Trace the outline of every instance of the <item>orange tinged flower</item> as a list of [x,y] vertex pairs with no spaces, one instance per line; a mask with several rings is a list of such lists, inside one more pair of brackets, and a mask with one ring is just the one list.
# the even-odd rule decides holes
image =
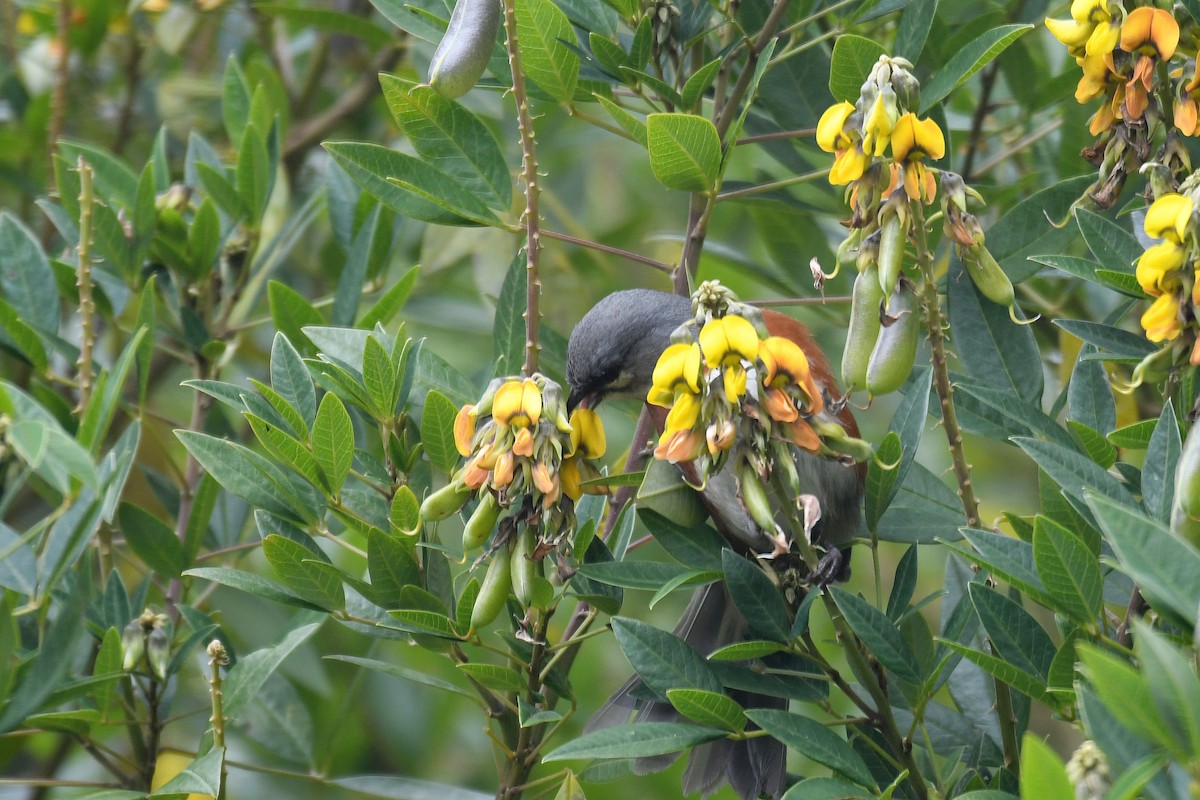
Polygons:
[[475,434],[476,424],[475,405],[465,405],[459,411],[456,417],[453,428],[456,448],[461,456],[470,456],[472,440]]
[[1120,47],[1127,52],[1154,55],[1164,60],[1169,60],[1174,54],[1179,41],[1180,29],[1178,24],[1171,13],[1158,8],[1144,6],[1132,10],[1126,17],[1120,28]]
[[798,418],[788,426],[789,437],[794,445],[802,449],[815,453],[819,452],[821,448],[821,439],[808,423],[803,418]]
[[524,428],[537,424],[540,418],[542,409],[542,399],[540,390],[532,379],[508,381],[497,390],[493,403],[492,416],[497,423],[513,427]]
[[498,456],[493,472],[492,483],[497,488],[501,488],[506,486],[511,483],[515,473],[516,459],[514,452],[511,450],[506,450]]
[[705,445],[705,438],[700,432],[693,430],[681,430],[671,433],[664,433],[654,453],[655,458],[675,463],[694,460],[700,455]]

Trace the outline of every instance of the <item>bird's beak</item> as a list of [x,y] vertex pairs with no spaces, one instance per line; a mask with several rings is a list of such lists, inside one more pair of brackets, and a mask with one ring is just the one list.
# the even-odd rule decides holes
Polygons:
[[600,393],[595,392],[582,395],[573,392],[569,396],[567,402],[567,411],[569,415],[578,408],[592,409],[597,405],[602,397]]

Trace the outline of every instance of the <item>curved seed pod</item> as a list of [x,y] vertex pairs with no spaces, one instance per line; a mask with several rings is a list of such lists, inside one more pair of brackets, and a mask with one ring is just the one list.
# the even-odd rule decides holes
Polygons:
[[457,0],[447,30],[436,51],[430,65],[428,76],[428,84],[442,96],[452,100],[459,97],[474,87],[485,71],[493,51],[501,19],[501,4],[499,0]]
[[464,552],[469,551],[482,546],[495,527],[500,511],[499,501],[490,491],[485,491],[477,507],[465,525],[463,533],[463,542]]
[[489,624],[496,618],[504,607],[511,590],[511,580],[510,567],[513,551],[507,546],[503,546],[494,552],[489,566],[472,610],[471,627],[476,630]]
[[856,462],[863,462],[874,457],[874,451],[869,443],[861,439],[850,436],[839,423],[831,419],[823,419],[819,416],[815,416],[809,420],[813,428],[821,438],[823,446],[829,453],[847,457]]
[[419,514],[422,522],[436,522],[445,519],[459,510],[469,499],[471,491],[464,483],[453,481],[444,487],[426,497],[421,505]]
[[883,322],[868,364],[866,382],[869,394],[873,396],[893,392],[905,382],[913,366],[920,330],[920,321],[916,312],[918,306],[916,295],[903,279],[897,286],[890,299],[887,319]]
[[879,269],[878,274],[880,289],[885,296],[890,296],[895,288],[903,265],[906,234],[906,225],[897,213],[886,214],[881,230],[878,261]]
[[740,494],[743,504],[752,520],[769,535],[773,535],[776,527],[772,508],[767,495],[766,490],[755,470],[748,463],[744,463],[738,473]]
[[1200,424],[1194,424],[1185,441],[1176,471],[1175,504],[1181,512],[1192,518],[1200,520],[1200,431]]
[[876,264],[870,262],[857,277],[853,288],[850,321],[842,361],[841,374],[847,393],[866,388],[869,359],[880,330],[880,305],[883,298]]
[[531,530],[526,528],[520,532],[516,540],[511,558],[510,567],[512,590],[522,608],[528,608],[531,603],[536,579],[542,568],[542,562],[531,558],[537,546],[536,538]]
[[1011,308],[1015,301],[1013,284],[987,248],[982,245],[974,245],[968,248],[961,248],[962,260],[974,284],[984,296],[996,304]]

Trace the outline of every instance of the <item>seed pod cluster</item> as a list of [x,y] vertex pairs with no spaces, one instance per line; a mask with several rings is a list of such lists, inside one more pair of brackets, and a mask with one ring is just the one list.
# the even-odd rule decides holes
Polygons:
[[978,193],[966,186],[961,177],[954,173],[944,172],[941,181],[942,193],[943,231],[948,240],[954,243],[959,258],[977,289],[990,301],[1007,308],[1014,322],[1021,323],[1015,313],[1015,297],[1013,284],[985,245],[985,234],[977,218],[967,210],[967,195],[979,199]]
[[449,99],[458,98],[474,87],[484,73],[493,52],[500,24],[501,0],[457,0],[446,32],[435,52],[429,68],[428,83],[439,94]]
[[[894,273],[894,278],[884,279],[882,265],[874,263],[868,256],[854,284],[850,319],[842,362],[842,378],[848,393],[866,388],[871,396],[891,393],[904,384],[913,368],[921,327],[918,311],[919,304],[913,284],[901,274],[898,266],[887,268]],[[887,252],[891,258],[891,250],[881,243],[878,251],[880,263]]]

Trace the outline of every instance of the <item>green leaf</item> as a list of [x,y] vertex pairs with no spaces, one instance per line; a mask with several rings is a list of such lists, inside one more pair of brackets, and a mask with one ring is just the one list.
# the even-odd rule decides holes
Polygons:
[[960,537],[959,528],[964,520],[961,503],[955,493],[939,478],[918,462],[913,462],[896,496],[879,522],[878,536],[879,540],[909,544],[956,540]]
[[1070,178],[1037,192],[1019,203],[1002,216],[987,232],[987,246],[1004,270],[1014,282],[1024,280],[1037,272],[1037,265],[1027,260],[1036,254],[1061,252],[1077,235],[1068,226],[1058,227],[1055,221],[1063,219],[1074,207],[1075,202],[1094,180],[1094,174]]
[[877,609],[861,597],[831,585],[828,590],[848,623],[867,649],[880,663],[902,680],[915,684],[922,683],[922,676],[913,654],[897,627],[887,615]]
[[197,758],[177,775],[157,790],[150,794],[149,797],[165,797],[189,794],[206,795],[215,797],[221,794],[222,777],[225,752],[224,748],[214,746],[207,752]]
[[1109,711],[1120,723],[1139,736],[1177,752],[1178,742],[1157,710],[1147,682],[1140,672],[1119,656],[1090,644],[1080,644],[1078,651],[1083,673]]
[[459,457],[454,438],[454,421],[458,411],[453,402],[438,390],[430,390],[426,396],[421,421],[421,440],[427,455],[435,467],[446,473],[452,472],[458,464]]
[[[1075,364],[1068,389],[1068,418],[1088,426],[1103,435],[1112,430],[1116,424],[1116,408],[1108,377],[1103,365],[1096,360],[1079,358]],[[1080,352],[1096,352],[1092,347],[1087,346]]]
[[1114,477],[1093,461],[1056,443],[1023,437],[1013,437],[1012,441],[1016,444],[1061,487],[1064,493],[1079,500],[1083,500],[1083,489],[1088,488],[1094,489],[1110,499],[1132,506],[1136,504],[1127,489]]
[[4,210],[0,215],[0,297],[15,309],[21,320],[30,327],[44,334],[56,334],[59,326],[59,300],[53,273],[47,258],[34,234],[16,217]]
[[600,95],[595,95],[596,99],[617,124],[636,142],[643,147],[648,147],[648,138],[646,124],[612,101]]
[[497,298],[492,330],[493,348],[495,363],[493,374],[497,376],[513,374],[520,370],[524,362],[526,335],[524,316],[527,304],[526,289],[526,260],[523,250],[514,257],[507,270]]
[[839,37],[835,42],[830,62],[829,89],[835,100],[854,102],[858,99],[863,84],[881,55],[886,55],[885,49],[873,40],[850,34]]
[[647,722],[614,726],[578,737],[557,748],[543,757],[544,762],[572,759],[600,759],[639,758],[677,752],[696,745],[726,737],[726,731],[705,726],[677,723]]
[[778,642],[759,640],[738,642],[724,646],[708,655],[709,661],[746,661],[758,659],[781,651],[785,648]]
[[399,607],[401,600],[401,591],[406,586],[420,584],[420,569],[414,557],[412,546],[402,539],[372,529],[368,534],[367,549],[367,563],[371,582],[377,604],[389,609]]
[[119,509],[119,523],[127,544],[144,564],[164,578],[177,578],[186,566],[183,545],[169,526],[158,518],[139,506],[123,502]]
[[208,567],[197,567],[185,571],[182,575],[211,581],[273,601],[312,610],[324,610],[319,606],[302,599],[280,584],[255,573],[230,568]]
[[1046,685],[1036,677],[1002,659],[985,652],[946,639],[938,639],[938,642],[950,650],[968,659],[988,674],[1029,697],[1036,700],[1042,700],[1046,691]]
[[342,661],[375,671],[401,678],[420,685],[451,692],[476,701],[478,696],[473,692],[418,670],[404,668],[392,663],[377,660],[346,655],[328,655],[323,658],[331,660]]
[[709,62],[691,74],[688,78],[681,93],[684,109],[695,109],[704,94],[712,84],[724,60],[718,58]]
[[392,34],[370,19],[331,9],[308,7],[297,7],[274,3],[254,3],[254,9],[266,15],[283,19],[293,23],[300,27],[312,27],[326,32],[341,34],[359,39],[371,49],[376,50],[389,44],[393,39]]
[[[273,322],[279,334],[284,336],[292,344],[298,344],[302,347],[311,348],[307,337],[301,330],[307,326],[319,326],[324,324],[325,320],[306,298],[284,283],[270,280],[267,288],[270,311]],[[315,414],[315,400],[313,408]]]
[[1117,449],[1110,444],[1104,436],[1085,424],[1072,420],[1067,420],[1067,427],[1071,434],[1090,460],[1107,470],[1115,464],[1117,459]]
[[385,420],[392,418],[396,411],[393,404],[398,376],[393,366],[391,356],[375,337],[368,337],[364,344],[362,373],[364,385],[372,402],[373,417]]
[[243,207],[247,211],[250,224],[256,225],[261,219],[269,199],[273,177],[273,169],[264,136],[259,132],[254,124],[247,124],[240,142],[235,174],[235,186]]
[[327,488],[334,494],[339,494],[352,465],[354,454],[354,430],[348,411],[336,395],[327,392],[321,400],[312,429],[312,452],[326,479]]
[[[297,435],[307,435],[307,429],[315,421],[317,408],[316,393],[312,378],[300,355],[291,342],[282,332],[277,332],[272,344],[270,369],[271,385],[275,392],[294,409],[305,422],[305,432],[296,431]],[[297,331],[298,335],[307,339],[301,332]]]
[[1139,450],[1146,449],[1157,426],[1157,420],[1150,419],[1136,422],[1116,429],[1109,433],[1107,437],[1108,441],[1115,446],[1125,449]]
[[228,717],[239,718],[266,682],[288,656],[303,643],[320,627],[320,623],[313,623],[293,629],[276,645],[256,651],[240,658],[227,674],[224,685],[223,711]]
[[629,561],[612,561],[580,565],[578,573],[588,578],[609,585],[638,590],[656,591],[666,584],[694,573],[689,567],[659,562]]
[[71,492],[71,481],[77,481],[93,490],[97,485],[96,472],[91,455],[52,420],[32,419],[21,419],[11,423],[6,433],[8,442],[14,452],[36,473],[64,495]]
[[[429,86],[409,84],[392,75],[382,74],[380,79],[389,109],[419,155],[435,167],[456,179],[488,206],[506,212],[512,203],[512,179],[499,144],[490,129],[474,114],[459,103],[441,96]],[[525,42],[521,41],[523,56]]]
[[1035,521],[1033,537],[1033,550],[1039,576],[1051,597],[1056,601],[1055,608],[1085,626],[1096,625],[1101,611],[1103,585],[1097,558],[1075,534],[1046,517],[1038,516]]
[[221,245],[220,221],[216,208],[211,199],[205,198],[197,210],[188,232],[188,248],[192,264],[191,276],[195,279],[201,279],[209,274],[214,267]]
[[711,528],[706,525],[687,527],[679,525],[656,512],[645,509],[638,509],[638,518],[654,536],[656,540],[674,559],[687,566],[702,570],[721,571],[723,567],[722,552],[725,547],[724,539]]
[[[876,457],[868,463],[864,504],[866,520],[868,529],[876,529],[879,521],[897,491],[899,482],[898,466],[903,452],[898,434],[890,430],[876,448]],[[895,465],[888,468],[880,464]]]
[[0,343],[10,343],[17,352],[38,372],[44,372],[48,367],[49,359],[45,346],[37,332],[23,320],[15,308],[0,298],[0,329],[5,335],[0,337]]
[[693,722],[734,732],[740,732],[746,724],[745,713],[739,704],[725,694],[693,689],[672,689],[667,692],[668,699],[679,712]]
[[1142,469],[1141,484],[1145,509],[1152,516],[1165,524],[1169,524],[1175,497],[1176,472],[1182,449],[1182,442],[1172,400],[1168,398],[1150,439]]
[[517,40],[520,44],[522,66],[527,77],[557,101],[565,103],[573,98],[579,75],[579,57],[573,49],[579,46],[568,16],[550,0],[514,0],[517,23]]
[[350,246],[336,289],[330,317],[331,324],[340,327],[350,326],[356,317],[374,246],[377,239],[377,233],[381,230],[380,219],[384,210],[382,206],[375,204],[359,227]]
[[253,506],[285,518],[303,520],[318,513],[319,509],[293,507],[293,502],[300,503],[287,489],[282,473],[263,457],[239,444],[190,430],[175,430],[176,435],[208,473],[229,492],[245,500]]
[[[793,785],[783,796],[782,800],[876,800],[880,795],[850,784],[840,779],[823,777],[815,777],[801,780]],[[1001,800],[1014,800],[1009,796],[1005,795]]]
[[1053,319],[1052,323],[1081,340],[1097,347],[1102,351],[1118,356],[1140,360],[1156,350],[1158,347],[1141,336],[1110,325],[1083,320]]
[[925,85],[922,94],[921,114],[923,114],[946,97],[956,88],[997,57],[1015,41],[1035,26],[1029,24],[1000,26],[985,33],[961,48]]
[[514,669],[480,662],[458,664],[457,668],[470,676],[485,687],[503,692],[521,692],[528,689],[528,682],[522,678],[521,674]]
[[727,548],[722,550],[722,565],[729,592],[735,606],[746,620],[752,633],[783,643],[791,642],[790,623],[787,609],[779,589],[761,569]]
[[876,784],[866,764],[850,744],[819,722],[790,712],[763,708],[754,708],[746,710],[746,717],[794,750],[808,758],[827,767],[856,784],[868,788],[876,788]]
[[647,116],[647,140],[651,167],[656,179],[669,188],[685,191],[707,193],[713,191],[719,178],[721,157],[721,143],[715,127],[708,119],[695,115],[671,113],[655,113]]
[[1014,324],[1007,309],[989,301],[981,295],[959,261],[955,259],[947,278],[950,326],[957,352],[968,372],[982,385],[1011,394],[1035,406],[1040,406],[1044,383],[1041,356],[1030,326]]
[[1075,214],[1076,221],[1086,243],[1099,264],[1109,269],[1126,273],[1133,273],[1133,263],[1141,256],[1143,249],[1132,232],[1115,222],[1085,208],[1077,208]]
[[915,64],[918,63],[930,31],[938,6],[938,0],[913,0],[905,8],[901,16],[893,49],[894,55],[904,58]]
[[348,142],[328,142],[323,146],[353,180],[391,209],[406,217],[442,225],[491,225],[499,223],[494,213],[455,178],[420,159],[375,144]]
[[401,486],[396,491],[391,502],[389,512],[389,520],[393,528],[401,532],[407,532],[415,530],[419,520],[419,504],[413,491],[409,486]]
[[1099,496],[1091,495],[1086,499],[1117,558],[1117,566],[1135,581],[1150,604],[1157,609],[1173,611],[1193,627],[1197,624],[1197,613],[1200,608],[1200,552],[1174,536],[1161,524],[1128,507]]
[[1026,732],[1022,742],[1020,786],[1022,800],[1075,800],[1076,795],[1074,786],[1063,763],[1051,747],[1033,732]]
[[1172,736],[1179,744],[1178,752],[1185,754],[1185,759],[1190,760],[1200,754],[1200,714],[1195,713],[1200,707],[1200,679],[1197,675],[1191,652],[1183,654],[1161,634],[1140,618],[1134,620],[1134,636],[1135,648],[1144,674],[1152,677],[1147,683],[1159,715],[1169,728]]
[[358,326],[365,329],[374,329],[376,325],[387,325],[408,299],[415,285],[419,272],[419,266],[413,266],[380,297],[363,315]]
[[343,586],[334,575],[318,566],[311,551],[302,544],[273,533],[264,539],[262,547],[265,556],[282,583],[298,596],[322,608],[329,610],[339,610],[345,608],[345,598]]
[[723,692],[721,682],[708,664],[692,647],[671,633],[657,629],[641,621],[615,616],[611,622],[617,640],[634,669],[649,688],[663,695],[672,688],[694,688],[716,693]]
[[919,549],[915,544],[907,549],[897,565],[894,577],[892,590],[889,596],[886,613],[889,618],[898,622],[908,608],[915,590],[918,576]]
[[1056,650],[1051,640],[1039,623],[1017,602],[982,584],[973,583],[968,586],[968,593],[995,652],[1013,666],[1029,674],[1041,683],[1044,691]]
[[974,552],[958,545],[950,544],[951,548],[971,561],[980,563],[996,575],[1043,605],[1052,606],[1053,600],[1037,574],[1032,544],[1000,533],[964,528],[961,534],[974,547]]
[[[243,413],[256,437],[266,450],[284,466],[293,470],[315,486],[320,487],[325,484],[320,467],[311,452],[292,436],[282,429],[249,412]],[[327,490],[332,494],[336,494],[337,486]]]

